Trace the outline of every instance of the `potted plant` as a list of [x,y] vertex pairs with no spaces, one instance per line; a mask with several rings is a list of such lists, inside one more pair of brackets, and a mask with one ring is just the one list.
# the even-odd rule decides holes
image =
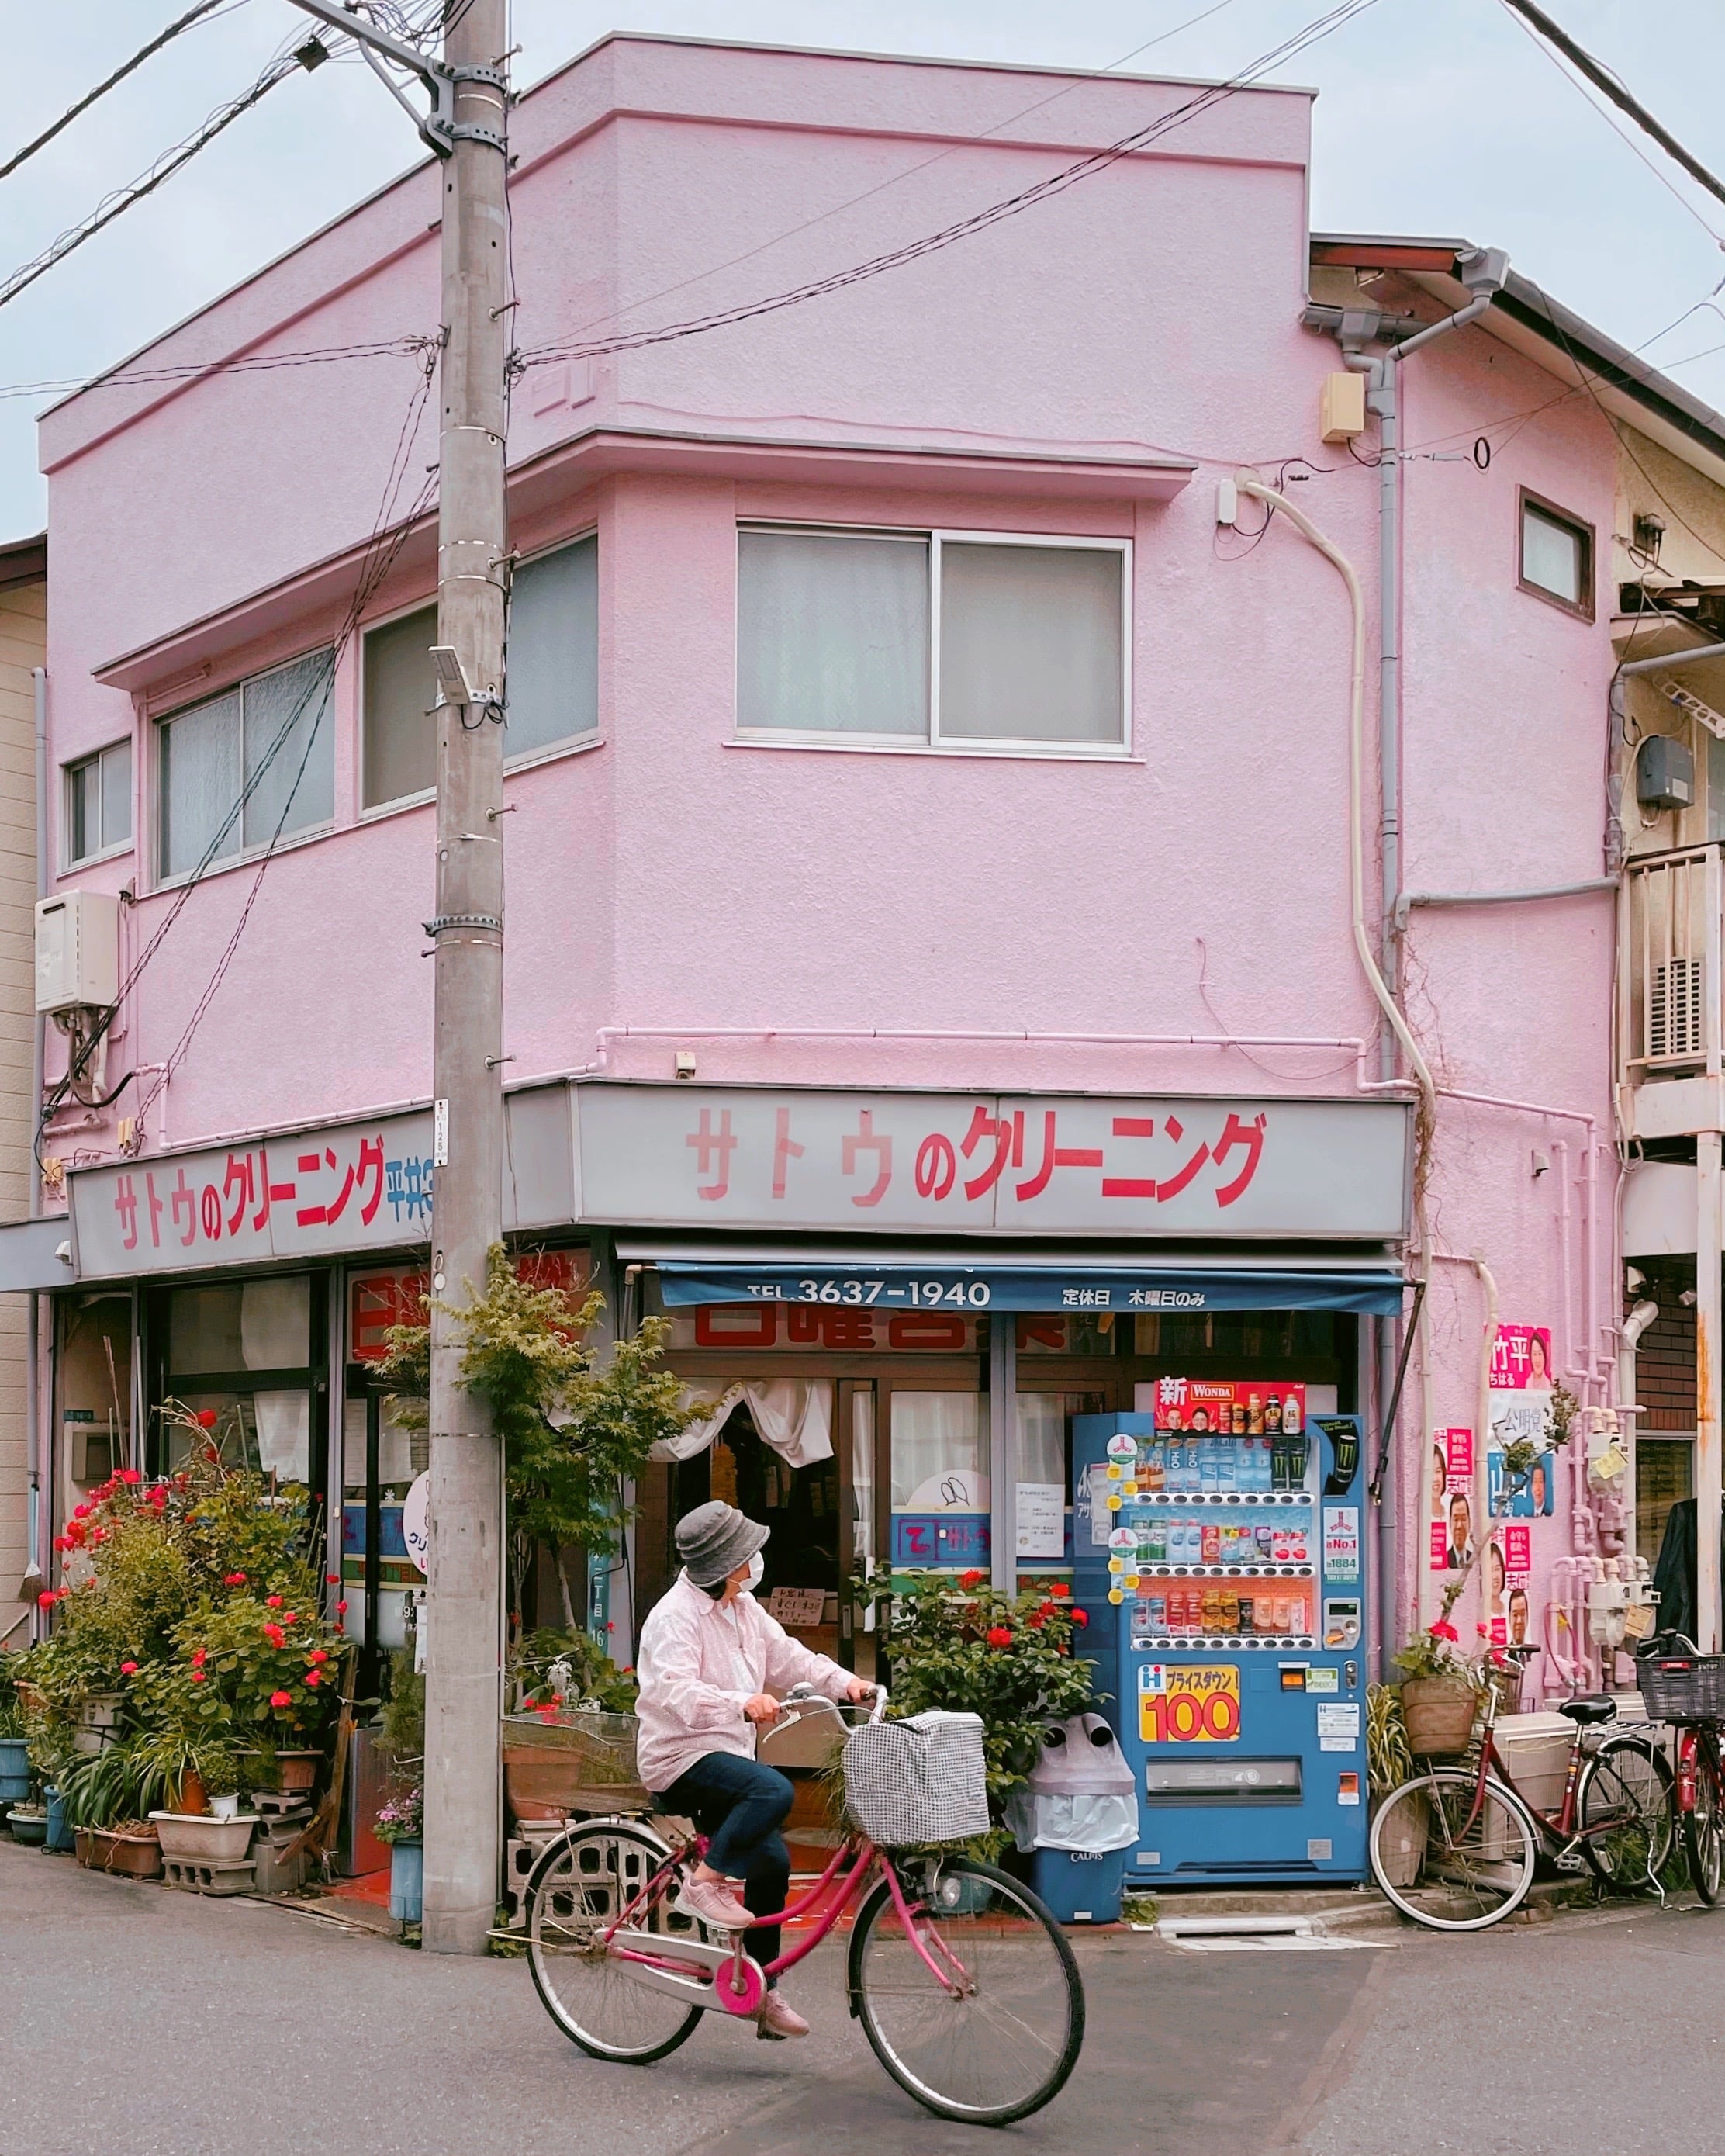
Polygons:
[[422,1785],[415,1783],[390,1796],[376,1813],[372,1827],[376,1838],[391,1848],[390,1915],[403,1924],[418,1923],[422,1918],[423,1867],[423,1816]]
[[46,1805],[26,1801],[13,1804],[9,1811],[7,1822],[14,1841],[22,1845],[41,1846],[45,1842],[49,1829]]
[[31,1771],[23,1707],[14,1690],[0,1689],[0,1813],[11,1804],[28,1800],[31,1792]]
[[1423,1757],[1455,1757],[1467,1751],[1483,1690],[1478,1675],[1460,1654],[1458,1630],[1442,1617],[1392,1659],[1403,1675],[1400,1693],[1401,1717],[1408,1746],[1413,1753]]

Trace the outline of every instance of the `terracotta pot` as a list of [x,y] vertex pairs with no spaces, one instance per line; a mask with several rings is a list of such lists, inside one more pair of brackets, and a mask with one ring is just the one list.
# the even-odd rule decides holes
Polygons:
[[279,1774],[279,1789],[283,1794],[310,1791],[315,1785],[321,1754],[315,1751],[284,1752],[277,1754]]
[[1467,1750],[1478,1704],[1474,1689],[1463,1679],[1441,1677],[1409,1680],[1401,1687],[1402,1712],[1410,1751],[1422,1757],[1454,1757]]
[[181,1815],[202,1815],[208,1810],[207,1793],[200,1774],[194,1769],[185,1772],[178,1786],[176,1799],[170,1808],[172,1812]]

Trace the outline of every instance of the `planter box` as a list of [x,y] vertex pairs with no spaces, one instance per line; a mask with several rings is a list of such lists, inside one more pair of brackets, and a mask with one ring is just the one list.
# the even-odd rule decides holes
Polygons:
[[509,1802],[519,1821],[558,1820],[571,1813],[610,1814],[645,1811],[652,1800],[636,1774],[634,1752],[637,1724],[633,1717],[604,1714],[571,1714],[549,1720],[530,1713],[505,1717],[502,1734],[502,1753]]
[[47,1840],[48,1821],[45,1812],[30,1813],[14,1806],[8,1816],[8,1821],[14,1842],[23,1845],[41,1846]]
[[105,1830],[79,1830],[75,1837],[77,1862],[87,1868],[125,1876],[152,1879],[161,1876],[163,1851],[155,1834],[125,1834]]
[[158,1835],[163,1856],[177,1861],[211,1862],[244,1861],[258,1821],[256,1815],[242,1815],[227,1820],[210,1815],[155,1811],[149,1815]]
[[284,1794],[310,1791],[314,1788],[323,1755],[316,1751],[280,1752],[277,1756],[279,1772],[279,1790]]

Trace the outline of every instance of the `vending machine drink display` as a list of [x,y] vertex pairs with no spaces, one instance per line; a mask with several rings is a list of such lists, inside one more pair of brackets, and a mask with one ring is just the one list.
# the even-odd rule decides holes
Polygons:
[[1366,1876],[1364,1605],[1359,1420],[1349,1414],[1308,1415],[1303,1385],[1166,1378],[1157,1383],[1155,1413],[1075,1418],[1075,1592],[1094,1615],[1088,1636],[1110,1717],[1136,1776],[1142,1834],[1129,1859],[1128,1885],[1232,1881],[1361,1880]]

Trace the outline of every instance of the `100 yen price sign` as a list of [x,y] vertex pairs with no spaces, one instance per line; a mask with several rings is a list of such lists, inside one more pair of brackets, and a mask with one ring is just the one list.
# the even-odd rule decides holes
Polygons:
[[1169,1743],[1235,1740],[1241,1728],[1240,1674],[1237,1666],[1180,1666],[1151,1663],[1140,1666],[1139,1675],[1140,1740],[1146,1743]]

